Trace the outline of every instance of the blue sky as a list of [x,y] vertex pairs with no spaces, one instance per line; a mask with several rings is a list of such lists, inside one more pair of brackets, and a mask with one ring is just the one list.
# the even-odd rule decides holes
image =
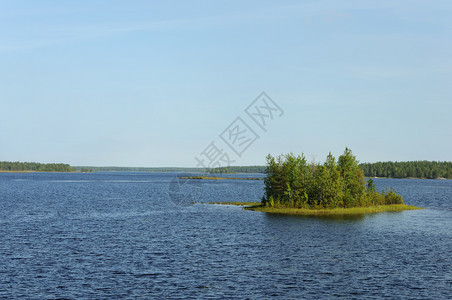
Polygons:
[[[339,155],[348,145],[361,161],[452,160],[452,1],[442,1],[162,1],[14,1],[0,1],[0,160],[50,162],[65,162],[73,165],[122,166],[196,166],[196,158],[212,141],[231,156],[236,165],[264,164],[266,153],[303,153],[312,160],[323,161],[328,152]],[[238,158],[218,136],[239,115],[260,137]],[[284,114],[268,123],[268,130],[264,133],[243,111],[263,90],[283,109]]]

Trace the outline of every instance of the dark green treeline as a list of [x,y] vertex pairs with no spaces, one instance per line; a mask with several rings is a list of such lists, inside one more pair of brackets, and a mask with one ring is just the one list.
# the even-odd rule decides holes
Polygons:
[[330,208],[396,204],[404,204],[402,197],[390,189],[383,192],[377,192],[371,178],[367,183],[364,179],[364,174],[351,150],[346,148],[343,154],[337,159],[330,153],[323,164],[308,163],[304,156],[295,156],[291,154],[275,157],[268,154],[265,183],[265,195],[262,200],[262,204],[266,206],[277,207],[308,208]]
[[368,177],[377,177],[400,178],[423,178],[430,179],[445,178],[452,179],[452,162],[421,161],[410,161],[406,162],[387,162],[365,163],[360,164],[360,168],[364,171],[364,175]]
[[266,166],[229,166],[227,167],[220,167],[208,169],[207,172],[216,174],[217,173],[223,174],[244,173],[265,173]]
[[[392,162],[387,162],[365,163],[360,163],[359,166],[363,171],[365,177],[376,177],[399,178],[419,178],[432,179],[445,178],[452,179],[452,162],[424,161]],[[264,173],[266,166],[231,166],[229,167],[214,168],[207,171],[210,173]]]
[[32,162],[12,162],[0,161],[0,171],[25,171],[48,172],[75,172],[75,169],[68,164],[58,163],[44,164]]

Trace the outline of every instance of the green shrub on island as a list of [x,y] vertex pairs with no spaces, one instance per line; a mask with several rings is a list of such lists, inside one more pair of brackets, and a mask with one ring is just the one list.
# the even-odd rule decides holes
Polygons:
[[268,207],[320,209],[325,208],[344,208],[399,204],[404,204],[402,196],[397,194],[392,189],[381,192],[376,191],[372,178],[365,182],[363,172],[359,166],[358,162],[350,149],[346,148],[343,154],[337,160],[330,152],[323,164],[315,163],[308,163],[304,155],[296,156],[291,153],[275,157],[267,155],[267,164],[265,181],[265,194],[262,200],[262,205]]

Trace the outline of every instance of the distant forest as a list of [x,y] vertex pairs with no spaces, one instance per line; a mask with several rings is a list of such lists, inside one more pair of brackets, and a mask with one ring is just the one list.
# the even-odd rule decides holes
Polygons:
[[[138,167],[106,167],[78,166],[72,167],[68,164],[59,163],[57,164],[44,164],[32,162],[12,162],[0,161],[0,171],[25,171],[48,172],[72,172],[79,171],[83,172],[114,171],[130,171],[153,172],[171,172],[229,174],[227,173],[265,173],[267,166],[235,166],[215,168],[205,170],[201,168],[156,167],[152,168]],[[452,179],[452,162],[420,161],[410,161],[408,162],[388,162],[362,163],[358,165],[364,173],[364,177],[410,178],[421,178],[432,179],[443,178]]]
[[407,162],[386,162],[366,163],[362,163],[359,165],[366,177],[377,177],[400,178],[421,178],[432,179],[443,178],[452,179],[452,162],[421,161],[411,161]]
[[266,166],[228,166],[230,167],[225,167],[213,168],[208,170],[208,173],[226,173],[224,174],[231,173],[265,173],[266,169]]
[[[358,164],[364,174],[365,177],[376,177],[399,178],[421,178],[432,179],[443,178],[452,179],[452,162],[420,161],[411,161],[407,162],[387,162],[365,163]],[[210,169],[208,173],[265,173],[266,167],[264,166],[232,166],[230,167],[225,167]]]
[[128,167],[108,166],[104,167],[88,166],[73,166],[77,171],[81,171],[84,169],[88,169],[94,172],[151,172],[166,172],[197,173],[201,173],[205,170],[201,168],[195,168],[173,167]]
[[47,172],[75,172],[75,169],[68,164],[58,163],[54,163],[46,164],[31,162],[12,162],[0,161],[0,171],[24,171]]

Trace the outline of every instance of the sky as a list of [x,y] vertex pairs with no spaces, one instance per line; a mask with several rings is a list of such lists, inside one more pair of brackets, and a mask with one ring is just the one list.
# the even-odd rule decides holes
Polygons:
[[[311,160],[322,162],[330,151],[337,157],[349,146],[360,162],[426,160],[452,161],[452,1],[431,1],[404,0],[248,1],[56,1],[0,1],[0,161],[62,162],[77,166],[193,167],[201,164],[264,165],[266,154],[303,153]],[[260,115],[246,112],[247,107],[260,109]]]

